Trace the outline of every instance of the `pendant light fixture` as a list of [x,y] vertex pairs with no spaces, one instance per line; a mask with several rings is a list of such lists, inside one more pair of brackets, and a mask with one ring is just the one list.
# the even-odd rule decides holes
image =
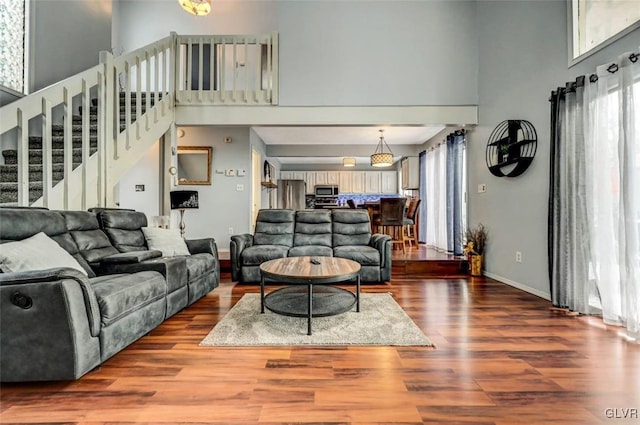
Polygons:
[[355,167],[356,163],[356,159],[352,157],[347,157],[343,158],[343,166],[346,167]]
[[[384,139],[384,135],[383,134],[384,130],[380,128],[380,139],[378,143],[377,147],[375,151],[370,157],[371,162],[371,166],[376,167],[387,167],[393,165],[393,155],[388,145]],[[384,152],[385,145],[388,152]]]
[[178,1],[184,10],[196,16],[204,16],[209,14],[211,10],[211,0],[178,0]]

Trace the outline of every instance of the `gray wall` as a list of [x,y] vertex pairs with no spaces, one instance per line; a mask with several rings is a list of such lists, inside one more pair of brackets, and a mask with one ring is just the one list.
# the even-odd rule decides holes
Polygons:
[[[195,190],[199,192],[199,209],[185,211],[186,238],[215,237],[219,250],[228,250],[230,238],[228,234],[228,227],[234,228],[234,234],[249,232],[249,216],[251,197],[251,146],[248,127],[179,127],[185,131],[184,136],[178,139],[178,146],[212,146],[212,164],[211,185],[178,185],[173,190]],[[138,163],[120,180],[118,190],[120,207],[136,209],[145,213],[148,218],[159,214],[159,146],[157,142]],[[228,177],[215,171],[225,169],[244,169],[248,172],[245,177]],[[171,211],[171,222],[174,229],[180,219],[177,211]],[[135,184],[145,184],[145,192],[135,192]],[[237,184],[244,184],[244,191],[237,191]],[[228,136],[232,137],[232,143],[225,143],[224,138]]]
[[[477,6],[477,22],[479,45],[479,126],[468,133],[469,201],[469,221],[471,225],[482,222],[490,229],[485,268],[489,275],[544,297],[549,297],[547,266],[547,202],[548,198],[550,106],[548,100],[550,91],[581,74],[594,72],[595,66],[613,60],[621,53],[637,49],[640,39],[638,30],[568,70],[566,3],[557,1],[478,1]],[[526,119],[535,126],[538,138],[538,148],[535,159],[529,169],[521,176],[514,178],[498,178],[490,174],[485,163],[486,143],[493,128],[506,119]],[[478,194],[476,186],[481,183],[488,185],[486,193]],[[515,263],[515,251],[522,251],[522,263]]]
[[[117,192],[117,200],[122,208],[128,208],[143,212],[149,218],[160,214],[159,194],[160,186],[160,172],[159,167],[160,161],[159,142],[156,142],[149,150],[121,179],[118,185]],[[144,191],[135,191],[135,185],[145,185]]]
[[114,50],[126,52],[144,46],[167,36],[173,31],[185,35],[208,34],[254,34],[269,33],[277,29],[277,10],[274,2],[249,0],[213,0],[212,5],[212,12],[206,16],[196,17],[185,12],[176,0],[119,0],[118,16],[114,23],[117,29],[114,39]]
[[99,63],[99,52],[103,50],[111,50],[112,0],[32,0],[30,12],[30,32],[31,36],[29,70],[30,92],[36,91],[87,69]]
[[421,1],[388,0],[380,1],[279,1],[280,65],[280,105],[468,105],[477,103],[477,49],[474,1]]
[[182,34],[252,34],[278,31],[280,35],[280,105],[294,106],[307,105],[465,105],[477,103],[477,49],[474,1],[450,1],[446,0],[414,1],[393,0],[375,1],[237,1],[217,0],[213,2],[211,15],[197,18],[182,11],[176,1],[158,0],[139,1],[119,0],[114,49],[128,51],[167,36],[172,31]]

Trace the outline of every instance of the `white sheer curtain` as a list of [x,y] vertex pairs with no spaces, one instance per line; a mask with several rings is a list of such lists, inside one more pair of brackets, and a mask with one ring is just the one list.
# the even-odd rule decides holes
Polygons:
[[552,145],[552,165],[550,211],[550,271],[553,304],[591,315],[601,308],[603,320],[608,324],[626,327],[628,336],[640,342],[640,65],[637,54],[625,54],[615,63],[598,67],[594,76],[579,79],[554,95],[554,139]]
[[426,234],[426,245],[439,250],[447,251],[447,236],[446,185],[446,144],[439,144],[432,150],[427,151],[426,156],[426,170],[427,174],[426,183],[426,197],[427,201],[426,206],[426,221],[427,225]]
[[588,215],[589,221],[592,271],[600,296],[603,319],[607,324],[626,325],[630,336],[640,339],[640,256],[638,227],[640,223],[640,169],[640,65],[633,63],[626,54],[613,68],[608,64],[597,68],[597,83],[587,85],[585,92],[588,116],[585,127],[587,152],[591,153],[586,167],[590,172],[586,180]]

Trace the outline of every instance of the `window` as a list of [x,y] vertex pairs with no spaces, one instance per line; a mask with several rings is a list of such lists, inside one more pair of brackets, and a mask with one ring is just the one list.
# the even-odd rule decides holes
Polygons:
[[574,64],[640,26],[640,6],[637,0],[570,0],[569,4],[571,21],[569,38],[572,42],[570,57],[570,63]]
[[0,44],[0,85],[21,93],[25,92],[24,82],[26,50],[25,48],[26,32],[26,4],[25,0],[0,0],[0,40],[3,40]]

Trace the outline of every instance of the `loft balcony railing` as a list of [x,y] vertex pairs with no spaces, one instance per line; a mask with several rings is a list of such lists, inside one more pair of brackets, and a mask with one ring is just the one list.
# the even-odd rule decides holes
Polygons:
[[276,105],[278,101],[278,42],[277,33],[267,35],[258,36],[252,35],[225,35],[177,36],[177,60],[178,66],[176,94],[177,104],[232,105]]
[[[180,36],[172,32],[170,36],[118,57],[102,51],[99,65],[0,108],[0,148],[17,150],[17,200],[11,204],[23,206],[34,205],[60,209],[85,208],[93,206],[113,206],[113,189],[121,177],[135,162],[133,152],[142,152],[170,129],[174,119],[174,108],[183,105],[278,105],[278,34],[261,35],[218,35]],[[38,181],[30,181],[30,167],[35,157],[29,149],[29,139],[34,136],[42,137],[41,162],[42,174]],[[63,137],[63,156],[62,177],[59,169],[54,173],[53,129]],[[34,198],[41,189],[43,195]]]

